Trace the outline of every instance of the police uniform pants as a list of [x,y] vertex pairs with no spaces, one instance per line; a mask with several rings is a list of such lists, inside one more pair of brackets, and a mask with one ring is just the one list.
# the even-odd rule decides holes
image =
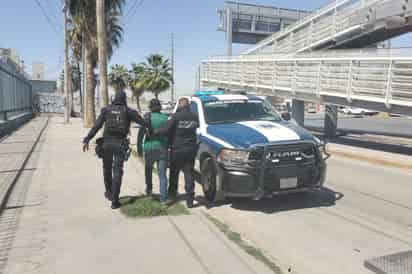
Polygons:
[[170,168],[170,174],[168,194],[172,197],[176,196],[178,188],[179,173],[182,170],[184,174],[185,184],[185,190],[189,200],[194,198],[195,183],[194,178],[194,164],[196,155],[196,151],[190,150],[192,151],[172,151],[171,155]]
[[104,145],[103,164],[103,168],[105,188],[107,193],[111,194],[112,201],[116,203],[119,199],[119,197],[122,181],[123,172],[123,168],[125,157],[125,153],[120,145],[117,145]]

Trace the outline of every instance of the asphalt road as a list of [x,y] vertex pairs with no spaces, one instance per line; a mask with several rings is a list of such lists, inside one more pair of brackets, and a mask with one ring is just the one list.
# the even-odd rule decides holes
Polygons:
[[261,201],[241,200],[232,200],[228,204],[210,209],[210,212],[228,224],[262,249],[286,270],[291,269],[290,273],[313,274],[363,274],[372,273],[363,266],[364,260],[375,257],[412,249],[412,175],[410,171],[388,168],[342,158],[329,159],[328,177],[325,190],[316,193],[281,196]]
[[[408,135],[412,136],[412,117],[399,117],[381,118],[373,116],[369,117],[368,116],[360,118],[354,118],[350,116],[346,116],[340,115],[338,119],[338,128],[348,130],[356,130],[376,133],[380,133],[383,135],[387,134],[402,135]],[[323,128],[324,124],[324,114],[306,114],[305,121],[305,126],[319,127]]]

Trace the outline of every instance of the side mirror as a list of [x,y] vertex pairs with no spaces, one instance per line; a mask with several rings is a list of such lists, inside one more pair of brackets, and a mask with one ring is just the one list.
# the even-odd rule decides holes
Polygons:
[[289,112],[282,112],[281,115],[282,119],[286,121],[290,121],[291,120],[291,116]]

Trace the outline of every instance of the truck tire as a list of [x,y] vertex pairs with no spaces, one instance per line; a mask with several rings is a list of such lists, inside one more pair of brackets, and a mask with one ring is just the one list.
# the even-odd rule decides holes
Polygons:
[[219,202],[224,200],[224,196],[219,185],[218,186],[217,173],[216,168],[212,158],[208,158],[203,161],[202,160],[201,169],[201,174],[200,179],[204,194],[205,198],[210,202]]

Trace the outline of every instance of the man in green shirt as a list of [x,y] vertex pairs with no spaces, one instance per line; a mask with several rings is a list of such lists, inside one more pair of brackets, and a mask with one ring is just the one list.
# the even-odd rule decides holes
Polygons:
[[[141,156],[144,152],[145,169],[146,195],[152,195],[152,177],[153,165],[156,161],[160,187],[160,201],[165,204],[167,200],[167,180],[166,173],[168,157],[168,138],[163,136],[150,136],[145,135],[145,130],[142,126],[139,131],[137,144],[138,146],[138,152]],[[160,101],[156,99],[152,99],[149,104],[150,113],[145,116],[145,121],[154,129],[158,129],[164,126],[168,120],[168,116],[161,113],[161,105]]]

